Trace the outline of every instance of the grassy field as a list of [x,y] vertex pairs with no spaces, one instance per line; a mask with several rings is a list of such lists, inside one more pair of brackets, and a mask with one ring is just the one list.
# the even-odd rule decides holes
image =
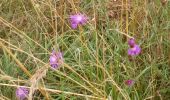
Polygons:
[[[29,94],[26,99],[32,100],[170,100],[170,19],[170,0],[0,0],[0,100],[16,100],[16,89],[21,86],[23,86],[29,90]],[[79,25],[77,29],[72,29],[69,20],[69,16],[77,13],[82,13],[88,15],[88,22],[84,25]],[[53,48],[56,52],[61,51],[63,54],[64,61],[58,69],[54,70],[51,67],[49,63],[49,58]],[[135,38],[136,43],[140,45],[142,52],[136,56],[129,56],[127,52],[129,48],[127,40],[132,37]],[[135,83],[130,86],[126,84],[126,80],[133,80]]]

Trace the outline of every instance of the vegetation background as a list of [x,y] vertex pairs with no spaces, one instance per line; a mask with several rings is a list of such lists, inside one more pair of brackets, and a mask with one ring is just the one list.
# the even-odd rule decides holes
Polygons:
[[[39,99],[54,100],[134,100],[170,100],[170,17],[170,1],[166,0],[0,0],[0,100],[13,100],[17,99],[15,95],[16,88],[19,86],[26,86],[31,89],[28,99],[41,100]],[[77,30],[70,29],[69,16],[78,12],[85,13],[89,18],[87,25],[81,26]],[[50,68],[49,61],[49,56],[53,48],[57,51],[62,51],[64,55],[64,64],[60,68],[55,71]],[[140,55],[130,59],[127,53],[128,46],[127,42],[128,36],[131,36],[135,38],[137,43],[141,45],[142,51]],[[135,80],[135,84],[132,86],[127,86],[124,82],[129,79]]]

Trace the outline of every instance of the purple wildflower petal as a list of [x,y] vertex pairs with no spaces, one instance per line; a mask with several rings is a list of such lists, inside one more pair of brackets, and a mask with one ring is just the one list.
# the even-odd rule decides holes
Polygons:
[[16,93],[16,97],[20,100],[24,100],[27,96],[28,98],[29,90],[28,89],[23,87],[18,87],[20,88],[17,88]]
[[53,69],[57,69],[58,68],[58,64],[51,64],[51,66]]
[[76,29],[78,25],[79,24],[73,24],[72,22],[71,27],[74,29]]
[[127,86],[131,86],[136,82],[133,80],[126,80],[125,83]]
[[74,29],[76,29],[78,25],[79,24],[84,25],[87,21],[87,17],[83,14],[74,14],[76,15],[71,15],[70,18],[71,27]]
[[130,49],[132,48],[128,49],[128,55],[134,56],[135,55],[133,51]]
[[135,43],[135,41],[132,37],[131,39],[129,39],[128,43],[130,47],[134,47]]
[[63,53],[62,52],[58,52],[57,54],[57,58],[63,60]]
[[49,60],[50,64],[53,69],[56,69],[62,64],[63,60],[63,54],[60,52],[57,53],[53,50],[50,56]]
[[139,47],[140,46],[135,44],[134,47],[128,49],[128,55],[135,56],[135,55],[139,55],[141,51],[141,48]]

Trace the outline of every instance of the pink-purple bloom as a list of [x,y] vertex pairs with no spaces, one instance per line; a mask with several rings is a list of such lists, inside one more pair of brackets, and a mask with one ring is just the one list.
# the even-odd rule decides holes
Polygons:
[[49,59],[51,67],[54,69],[58,68],[62,63],[63,61],[63,54],[60,52],[56,52],[53,50],[50,56],[50,59]]
[[141,50],[140,46],[136,44],[134,39],[131,38],[128,42],[128,43],[130,47],[128,50],[128,55],[132,56],[139,55],[141,51]]
[[77,25],[84,25],[87,21],[87,16],[83,14],[78,13],[80,14],[71,15],[70,18],[71,27],[74,29],[75,29],[79,26]]
[[132,38],[130,39],[129,39],[128,43],[130,47],[132,47],[136,44],[134,39]]
[[29,93],[29,90],[26,88],[22,87],[18,87],[16,91],[16,96],[19,100],[23,100],[27,98]]
[[128,49],[128,55],[135,56],[135,55],[139,55],[141,51],[141,47],[140,49],[139,45],[134,45],[134,46]]
[[131,86],[136,82],[134,80],[128,79],[130,80],[126,80],[125,83],[127,86]]

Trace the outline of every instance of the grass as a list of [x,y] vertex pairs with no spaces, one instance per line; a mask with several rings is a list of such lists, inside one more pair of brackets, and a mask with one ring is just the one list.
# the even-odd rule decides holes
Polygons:
[[[33,99],[37,100],[41,99],[54,100],[135,100],[166,100],[170,99],[170,52],[170,2],[168,1],[162,4],[162,0],[115,0],[117,1],[109,0],[57,0],[1,0],[0,3],[0,80],[0,99],[4,100],[17,99],[15,95],[16,87],[23,86],[31,90],[28,99]],[[85,13],[89,18],[87,25],[81,26],[75,30],[71,29],[70,24],[68,19],[70,14],[73,14],[77,12]],[[59,69],[55,71],[50,68],[49,61],[49,56],[53,48],[57,51],[61,50],[64,54],[64,63]],[[134,37],[142,49],[142,53],[131,60],[127,54],[128,45],[127,44],[127,38]],[[129,79],[135,80],[135,84],[132,87],[126,86],[124,82]]]

